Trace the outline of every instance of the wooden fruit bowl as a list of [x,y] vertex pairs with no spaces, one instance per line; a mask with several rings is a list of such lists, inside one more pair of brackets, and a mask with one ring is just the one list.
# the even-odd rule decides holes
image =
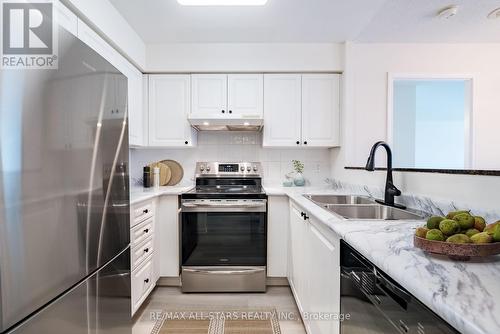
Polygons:
[[414,246],[431,253],[445,255],[454,260],[468,261],[472,257],[485,257],[500,254],[500,242],[485,244],[460,244],[429,240],[415,236],[414,237]]

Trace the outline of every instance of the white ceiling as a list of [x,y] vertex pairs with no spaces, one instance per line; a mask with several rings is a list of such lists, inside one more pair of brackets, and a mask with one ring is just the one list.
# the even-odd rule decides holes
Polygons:
[[[178,4],[176,0],[110,0],[147,44],[162,43],[201,43],[260,42],[299,43],[359,41],[364,42],[500,42],[500,19],[493,20],[485,18],[492,10],[500,6],[500,0],[269,0],[264,7],[185,7]],[[435,15],[441,9],[454,3],[460,7],[458,15],[448,20],[437,19]]]
[[[446,42],[450,43],[457,42],[500,42],[500,19],[488,19],[487,15],[492,11],[500,6],[500,0],[388,0],[369,24],[355,40],[363,42]],[[456,16],[449,19],[441,19],[436,17],[437,12],[451,5],[457,5],[459,10]]]

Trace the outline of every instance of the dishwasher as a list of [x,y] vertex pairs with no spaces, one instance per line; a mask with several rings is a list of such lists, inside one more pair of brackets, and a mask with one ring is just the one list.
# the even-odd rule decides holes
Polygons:
[[341,241],[341,312],[345,318],[341,323],[341,334],[375,334],[380,333],[388,334],[392,333],[399,334],[411,333],[420,334],[437,334],[460,333],[414,297],[401,286],[374,265],[344,241]]

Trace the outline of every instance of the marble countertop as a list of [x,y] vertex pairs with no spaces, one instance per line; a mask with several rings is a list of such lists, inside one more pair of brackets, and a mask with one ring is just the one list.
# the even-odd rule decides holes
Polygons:
[[[413,237],[415,228],[422,225],[424,221],[362,221],[344,220],[316,205],[301,195],[306,194],[338,194],[343,193],[332,190],[308,188],[301,189],[291,188],[281,190],[311,215],[329,227],[374,264],[403,286],[418,299],[437,314],[462,333],[487,334],[500,333],[500,256],[466,262],[453,261],[446,257],[428,254],[413,246]],[[276,187],[272,192],[279,193]]]
[[[500,333],[500,256],[466,262],[453,261],[446,257],[427,254],[413,246],[413,237],[415,228],[422,225],[423,221],[395,221],[344,220],[320,207],[304,197],[303,194],[345,194],[345,191],[337,191],[324,187],[286,187],[265,185],[264,189],[269,196],[287,196],[319,221],[326,225],[373,263],[405,288],[424,304],[462,333],[481,334]],[[158,190],[137,188],[131,191],[131,205],[160,195],[177,195],[190,190],[194,186],[177,186],[175,187],[162,187]]]
[[130,193],[130,203],[131,205],[160,196],[167,195],[179,195],[185,192],[189,191],[194,188],[194,185],[178,185],[176,186],[162,186],[157,190],[152,187],[152,188],[135,187],[131,188]]

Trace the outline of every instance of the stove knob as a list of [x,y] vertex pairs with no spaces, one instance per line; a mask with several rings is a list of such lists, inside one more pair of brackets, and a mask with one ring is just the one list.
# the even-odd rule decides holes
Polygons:
[[200,167],[200,171],[203,172],[205,170],[205,166],[201,165]]
[[243,166],[240,167],[241,172],[244,172],[245,171],[245,167]]
[[208,173],[211,169],[210,166],[206,166],[206,170]]
[[253,171],[256,172],[258,171],[258,168],[255,164],[253,167]]
[[251,171],[251,167],[249,165],[247,168],[248,173],[249,172]]

